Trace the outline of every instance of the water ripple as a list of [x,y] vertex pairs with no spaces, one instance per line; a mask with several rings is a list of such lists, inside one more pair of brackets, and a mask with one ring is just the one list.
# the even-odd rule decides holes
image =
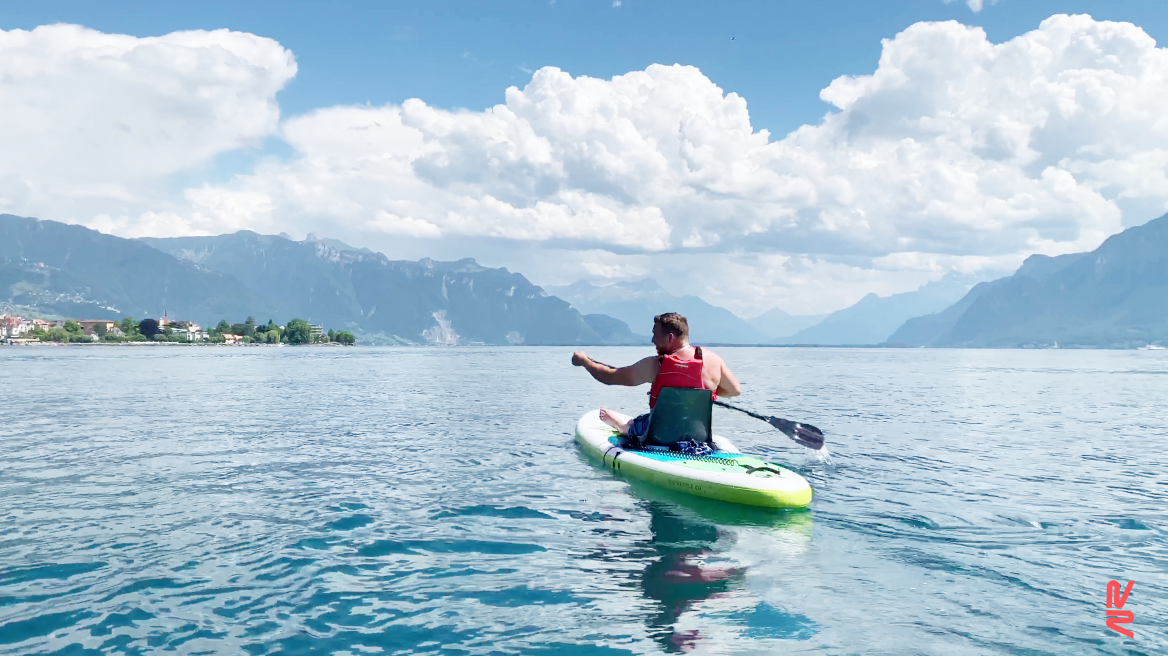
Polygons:
[[[814,459],[764,424],[718,409],[714,421],[745,450],[788,463],[812,482],[817,498],[808,512],[776,512],[728,506],[627,481],[582,457],[570,439],[575,418],[598,404],[635,409],[645,402],[643,391],[601,387],[566,365],[570,349],[10,349],[0,349],[0,362],[12,381],[0,421],[0,653],[604,653],[954,653],[969,654],[1164,653],[1168,648],[1168,516],[1162,504],[1168,485],[1168,422],[1161,408],[1168,384],[1156,353],[775,349],[721,349],[747,388],[741,404],[825,427],[835,465]],[[1110,579],[1137,581],[1127,607],[1136,612],[1136,640],[1125,640],[1104,628],[1103,588]],[[595,354],[607,362],[630,362],[640,350],[609,348]],[[62,381],[94,381],[62,394]]]

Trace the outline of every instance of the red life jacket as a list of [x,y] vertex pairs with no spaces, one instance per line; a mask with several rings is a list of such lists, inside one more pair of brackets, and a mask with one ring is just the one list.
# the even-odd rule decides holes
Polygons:
[[[683,360],[672,354],[663,356],[659,356],[660,368],[651,388],[649,401],[650,409],[654,408],[661,389],[666,387],[690,389],[704,389],[702,377],[704,363],[702,356],[701,347],[695,347],[694,360]],[[712,397],[716,399],[716,391],[711,391]]]

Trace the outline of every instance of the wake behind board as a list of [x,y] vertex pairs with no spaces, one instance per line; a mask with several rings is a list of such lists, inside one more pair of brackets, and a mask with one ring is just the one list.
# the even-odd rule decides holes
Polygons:
[[708,456],[691,456],[654,447],[632,450],[621,447],[621,439],[617,431],[600,421],[599,410],[591,410],[577,422],[575,439],[590,456],[625,474],[665,488],[683,491],[699,496],[746,505],[775,508],[807,507],[812,499],[812,488],[803,477],[779,465],[751,456],[742,454],[725,438],[714,436],[716,450]]

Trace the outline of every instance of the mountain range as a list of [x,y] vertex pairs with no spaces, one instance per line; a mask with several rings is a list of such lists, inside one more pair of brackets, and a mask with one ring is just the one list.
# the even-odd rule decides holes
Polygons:
[[943,311],[909,321],[886,340],[890,345],[956,347],[1080,347],[1129,348],[1168,341],[1168,215],[1109,237],[1095,251],[1052,257],[1033,255],[1011,276],[975,286],[959,302]]
[[388,260],[384,255],[321,239],[298,241],[244,231],[221,236],[130,240],[106,235],[78,226],[0,214],[0,289],[9,291],[8,304],[75,318],[113,318],[168,315],[209,324],[225,319],[237,322],[250,315],[259,320],[301,318],[330,327],[356,330],[367,342],[425,344],[616,344],[645,342],[612,317],[585,317],[566,302],[549,295],[516,272],[479,266],[474,260],[401,262]]
[[870,294],[852,306],[823,317],[789,315],[778,308],[748,321],[697,297],[672,295],[652,279],[598,286],[585,282],[543,289],[508,269],[483,267],[470,258],[455,262],[393,261],[379,253],[311,235],[305,241],[244,231],[211,237],[123,239],[78,226],[0,214],[0,303],[45,314],[88,319],[169,316],[207,324],[253,316],[258,320],[301,318],[333,328],[354,330],[366,343],[425,344],[646,344],[654,315],[673,310],[688,316],[695,343],[928,346],[943,347],[1132,347],[1168,341],[1168,215],[1114,235],[1093,251],[1052,257],[1033,255],[1011,276],[970,286],[972,281],[952,274],[912,292],[883,297]]
[[950,273],[941,280],[927,283],[917,290],[883,297],[870,293],[851,306],[830,314],[821,321],[790,336],[776,340],[777,343],[789,344],[840,345],[876,345],[884,342],[903,324],[914,317],[937,312],[949,306],[966,294],[972,284],[962,276]]
[[695,296],[674,296],[652,279],[597,286],[583,280],[566,286],[544,288],[549,292],[566,300],[582,312],[599,313],[621,319],[636,330],[643,325],[646,333],[651,332],[653,316],[675,310],[688,318],[692,342],[707,344],[756,344],[875,345],[883,342],[908,319],[943,309],[962,297],[971,285],[964,278],[951,274],[944,279],[924,285],[919,290],[885,297],[869,294],[852,306],[828,315],[791,315],[778,307],[751,319],[742,319],[726,309],[711,304]]
[[696,344],[761,344],[767,342],[769,338],[746,321],[724,308],[712,305],[695,296],[674,296],[652,279],[617,283],[605,286],[597,286],[583,280],[566,286],[545,288],[548,292],[566,300],[580,312],[606,315],[623,321],[635,332],[648,336],[652,333],[653,317],[666,312],[677,312],[686,317],[690,327],[690,338]]
[[315,323],[354,328],[368,340],[380,343],[467,344],[567,344],[638,343],[639,339],[626,328],[593,318],[592,322],[608,333],[601,336],[586,318],[562,300],[549,295],[522,276],[502,268],[483,267],[470,258],[454,262],[437,262],[426,258],[417,262],[392,261],[382,254],[323,239],[297,241],[244,231],[212,237],[149,238],[141,241],[181,260],[232,276],[282,310],[280,314],[304,317]]
[[176,259],[142,242],[107,235],[78,226],[0,214],[0,291],[7,291],[9,304],[34,308],[46,314],[78,318],[109,318],[161,316],[165,310],[173,315],[203,320],[274,314],[274,310],[264,299],[242,286],[232,277]]
[[747,319],[748,323],[760,333],[773,340],[787,337],[817,324],[829,316],[825,314],[815,315],[791,315],[780,308],[776,307],[758,316]]

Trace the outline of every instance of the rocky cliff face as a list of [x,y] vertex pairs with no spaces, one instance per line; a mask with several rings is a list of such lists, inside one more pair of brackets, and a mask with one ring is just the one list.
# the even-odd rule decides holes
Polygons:
[[244,231],[230,235],[141,240],[154,248],[201,267],[237,278],[276,308],[280,316],[299,316],[315,323],[351,328],[379,342],[446,345],[465,344],[597,344],[606,342],[567,302],[549,295],[519,274],[480,266],[472,258],[450,263],[424,259],[418,262],[392,261],[383,255],[324,240],[298,241]]

